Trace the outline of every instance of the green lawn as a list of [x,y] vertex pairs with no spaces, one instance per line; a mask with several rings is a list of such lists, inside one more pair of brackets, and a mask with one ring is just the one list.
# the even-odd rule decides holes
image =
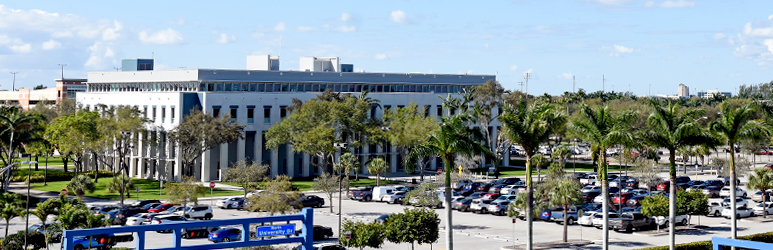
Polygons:
[[[297,188],[301,191],[307,191],[312,190],[313,179],[309,178],[297,178],[292,180],[293,186]],[[376,179],[370,179],[362,177],[355,181],[354,177],[350,177],[350,186],[353,187],[376,186]],[[390,181],[386,181],[382,179],[379,185],[388,185],[399,184],[402,182]],[[225,184],[239,187],[240,185],[230,182],[221,182]]]
[[[140,187],[140,199],[157,199],[155,198],[165,199],[165,197],[159,195],[159,181],[143,179],[133,179],[135,187]],[[90,194],[87,193],[85,196],[95,198],[119,200],[120,198],[119,193],[107,193],[105,186],[111,178],[100,178],[96,186],[95,192]],[[68,181],[57,181],[55,182],[48,182],[48,186],[43,186],[39,183],[32,189],[58,193],[67,186]],[[230,196],[243,194],[244,192],[215,189],[213,193],[214,196]],[[136,193],[133,189],[131,193],[132,199],[136,199]],[[204,194],[198,196],[200,197],[209,197],[211,193],[207,192]]]
[[[64,165],[61,157],[38,157],[38,164],[39,168],[44,168],[46,164],[46,160],[48,160],[48,166]],[[17,158],[19,159],[14,159],[14,162],[17,162],[30,161],[30,158]],[[20,164],[17,166],[27,166],[31,164],[29,164]],[[32,157],[31,161],[34,161],[36,157]],[[68,163],[68,165],[72,166],[72,163]]]
[[[574,171],[576,165],[576,171],[585,172],[590,172],[594,171],[594,165],[589,164],[585,163],[578,163],[574,164],[571,162],[567,162],[565,166],[565,171],[570,172]],[[500,167],[500,177],[519,176],[525,176],[527,170],[508,167]],[[610,165],[607,170],[611,172],[617,171],[621,171],[626,170],[624,166],[622,167],[618,165]],[[510,163],[512,165],[521,166],[525,166],[525,160],[511,160]],[[543,168],[544,172],[547,168]],[[536,174],[536,170],[532,173]]]

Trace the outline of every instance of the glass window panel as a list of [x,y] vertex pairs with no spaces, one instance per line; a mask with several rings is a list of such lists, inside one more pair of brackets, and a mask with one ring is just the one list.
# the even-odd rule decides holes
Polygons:
[[232,84],[230,83],[225,83],[225,87],[224,91],[230,91],[234,90],[232,88]]
[[435,85],[429,85],[431,86],[427,86],[429,87],[429,91],[427,92],[434,93],[435,93]]
[[362,86],[361,84],[357,84],[356,86],[355,84],[355,92],[362,92]]
[[264,85],[266,85],[265,91],[268,92],[273,92],[273,85],[275,84],[268,83]]
[[290,85],[290,92],[297,92],[297,84],[293,83],[291,84]]
[[383,85],[378,85],[376,87],[376,91],[374,92],[383,92]]
[[224,91],[224,83],[220,82],[222,83],[217,83],[217,90],[215,91]]
[[281,92],[288,92],[289,90],[289,84],[285,84],[287,83],[281,85]]
[[312,84],[312,92],[319,92],[319,84]]
[[265,84],[261,83],[259,84],[258,85],[257,92],[265,92]]
[[324,92],[327,88],[327,84],[320,84],[319,90],[320,92]]
[[403,85],[397,85],[396,88],[396,92],[403,92]]
[[333,91],[336,92],[341,92],[341,85],[339,84],[334,84],[333,87]]
[[281,88],[281,84],[277,83],[275,83],[273,84],[274,88],[274,92],[280,92]]
[[253,92],[257,91],[257,84],[255,83],[250,83],[249,85],[251,86],[249,87],[250,89],[249,91]]
[[306,92],[308,92],[312,91],[312,84],[303,84],[304,88],[305,93]]

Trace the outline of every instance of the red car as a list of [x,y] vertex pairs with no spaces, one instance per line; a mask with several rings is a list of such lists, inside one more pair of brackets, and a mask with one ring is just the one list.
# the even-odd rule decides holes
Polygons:
[[489,193],[479,197],[483,200],[494,200],[500,197],[501,195],[502,194]]
[[174,206],[174,204],[166,203],[164,204],[162,204],[148,210],[148,213],[155,213],[162,212]]
[[613,200],[613,204],[624,204],[634,195],[631,193],[621,193],[614,195],[612,199]]
[[668,181],[664,181],[657,185],[657,190],[664,191],[665,191],[669,190],[670,186],[670,182]]

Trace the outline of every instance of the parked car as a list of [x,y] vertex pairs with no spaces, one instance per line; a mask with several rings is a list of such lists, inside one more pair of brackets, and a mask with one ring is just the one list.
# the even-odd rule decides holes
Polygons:
[[491,186],[488,191],[489,193],[493,193],[500,194],[502,188],[506,187],[508,185],[502,184],[496,184],[492,186]]
[[397,189],[393,186],[377,186],[379,187],[374,187],[372,191],[372,199],[376,201],[384,202],[383,196],[390,194]]
[[592,220],[595,214],[600,213],[596,211],[586,211],[578,218],[577,222],[579,225],[586,226],[593,226],[593,224]]
[[596,173],[591,173],[586,176],[586,178],[580,179],[580,184],[585,185],[597,185],[598,181],[597,182],[598,176]]
[[601,192],[601,187],[599,186],[586,186],[581,189],[581,192],[585,193],[592,192]]
[[305,195],[300,198],[301,204],[302,202],[303,207],[322,207],[325,203],[324,199],[318,196],[314,195]]
[[[599,229],[603,227],[603,221],[604,223],[603,216],[603,212],[599,212],[599,213],[594,214],[592,220],[592,224],[594,227],[599,228]],[[609,214],[608,212],[608,220],[611,220],[619,217],[619,214],[610,212]]]
[[148,210],[149,213],[157,213],[165,211],[174,206],[174,204],[166,203],[164,203]]
[[[756,202],[763,202],[763,192],[761,191],[757,191],[751,195],[751,199]],[[773,191],[769,190],[766,190],[765,193],[764,200],[767,201],[771,201],[771,197],[773,197]]]
[[[160,201],[158,200],[139,200],[141,201],[136,201],[130,204],[129,206],[140,208],[143,207],[148,204],[156,203],[160,203]],[[146,207],[145,209],[147,209]]]
[[[320,225],[314,225],[313,228],[313,240],[315,241],[322,240],[326,240],[333,236],[333,231],[331,227],[327,227]],[[301,234],[302,233],[302,229],[298,229],[300,230],[296,230],[296,236]]]
[[226,198],[219,200],[216,202],[216,206],[222,209],[230,209],[241,208],[244,203],[243,204],[244,200],[242,197],[234,197],[230,198]]
[[511,201],[507,200],[499,200],[499,199],[493,201],[489,203],[487,209],[491,214],[503,216],[503,215],[507,214],[508,206]]
[[668,181],[662,181],[657,185],[656,189],[660,191],[668,191],[670,187],[670,182]]
[[509,177],[507,178],[501,178],[495,181],[497,182],[494,183],[499,184],[512,185],[522,180],[519,179],[521,178],[513,177]]
[[638,196],[634,196],[627,200],[625,204],[629,207],[637,207],[641,206],[641,201],[647,196],[639,195]]
[[609,220],[609,227],[616,231],[620,231],[624,230],[629,233],[634,230],[638,230],[641,228],[655,228],[656,224],[655,219],[644,215],[640,213],[623,213],[617,218]]
[[714,201],[709,201],[709,211],[708,216],[712,216],[717,217],[721,216],[722,209],[724,208],[721,203],[722,202]]
[[198,205],[191,207],[187,207],[185,208],[185,212],[180,211],[176,212],[173,213],[179,215],[183,215],[188,219],[198,219],[209,220],[213,217],[213,213],[212,208],[208,205]]
[[[157,216],[153,218],[151,224],[168,224],[179,223],[188,221],[188,219],[180,215],[176,215],[172,214],[173,215],[167,215]],[[182,228],[181,233],[182,238],[190,238],[192,235],[188,233],[199,232],[211,232],[219,229],[216,227],[193,227],[189,228]],[[166,232],[170,232],[173,230],[168,230],[164,231],[159,231],[159,233]],[[207,235],[206,233],[201,235]]]
[[492,201],[489,199],[483,199],[480,198],[472,200],[472,201],[470,205],[470,210],[474,213],[488,213],[488,208],[487,210],[488,204]]
[[[748,201],[744,199],[739,197],[740,198],[736,198],[736,206],[739,207],[748,207]],[[721,204],[724,207],[730,206],[731,200],[728,198],[724,199]]]
[[[347,249],[343,247],[337,243],[333,242],[324,242],[326,243],[321,243],[313,244],[313,250],[345,250]],[[302,246],[298,246],[294,248],[292,249],[294,250],[301,250]]]
[[129,226],[140,225],[149,224],[151,218],[149,213],[139,213],[127,218],[125,225]]
[[501,189],[499,193],[503,195],[513,194],[512,195],[519,193],[518,189],[522,186],[516,185],[507,185]]
[[92,209],[92,213],[95,214],[105,214],[113,210],[115,210],[119,209],[119,207],[113,206],[104,206],[100,207],[93,207],[96,209]]
[[591,192],[583,193],[583,197],[585,202],[590,202],[594,201],[596,197],[598,197],[601,192],[599,191],[593,191],[595,192]]
[[366,187],[350,191],[346,194],[350,197],[349,198],[353,200],[364,201],[366,202],[371,200],[372,199],[372,195],[373,187],[367,186],[369,187]]
[[719,195],[722,188],[722,186],[707,186],[701,190],[703,194],[707,195],[708,198],[713,198],[720,197]]
[[773,214],[773,202],[764,202],[766,203],[761,203],[753,207],[753,216],[762,215],[766,215]]
[[140,213],[144,212],[141,208],[131,207],[127,207],[117,211],[114,218],[112,222],[113,225],[125,225],[127,221],[128,218]]
[[[720,197],[729,197],[731,194],[730,187],[723,187],[720,191]],[[736,197],[741,197],[746,198],[747,196],[747,195],[746,191],[736,187]]]
[[[669,224],[669,216],[659,216],[655,217],[657,224],[662,227],[664,226],[668,226]],[[687,225],[688,223],[688,216],[686,215],[676,215],[675,220],[676,224]]]
[[465,198],[452,203],[452,208],[461,212],[466,212],[470,211],[470,206],[473,199],[469,198]]
[[[574,224],[574,222],[578,220],[578,211],[576,206],[569,206],[567,209],[567,224],[570,225]],[[558,210],[554,210],[551,214],[551,220],[559,224],[563,224],[563,220],[564,214],[563,208],[562,208]]]
[[149,203],[144,205],[140,208],[142,209],[147,213],[148,210],[162,204],[163,203]]
[[392,216],[392,214],[384,214],[374,219],[374,222],[376,222],[380,224],[385,224],[388,219],[388,218]]
[[619,205],[626,204],[626,202],[634,195],[631,193],[618,193],[612,197],[612,203],[616,205]]
[[715,179],[713,180],[708,180],[703,183],[707,185],[708,186],[724,186],[724,181],[719,179]]
[[677,184],[684,183],[689,183],[687,182],[691,181],[690,177],[686,176],[679,176],[676,178],[676,182]]
[[[736,219],[744,218],[748,217],[753,216],[753,209],[745,207],[740,207],[736,208]],[[732,215],[733,215],[733,211],[731,207],[725,207],[722,211],[722,216],[726,218],[727,219],[731,219]]]
[[[49,238],[51,242],[61,242],[62,236],[62,232],[60,228],[52,226],[52,223],[46,223],[45,226],[45,231],[50,233],[48,234],[52,235]],[[33,225],[28,228],[28,231],[33,232],[37,232],[43,234],[44,234],[44,229],[43,224],[38,223]]]
[[113,236],[113,234],[105,234],[101,235],[79,236],[73,237],[73,249],[79,249],[77,250],[94,248],[99,249],[109,249],[113,247],[116,243],[111,242],[107,242],[99,240],[100,238],[109,237]]
[[241,241],[241,229],[235,228],[223,228],[210,232],[208,235],[208,240],[214,243],[222,242]]
[[396,191],[392,193],[384,196],[383,200],[387,203],[390,204],[395,204],[402,203],[403,198],[404,199],[407,192],[403,191]]

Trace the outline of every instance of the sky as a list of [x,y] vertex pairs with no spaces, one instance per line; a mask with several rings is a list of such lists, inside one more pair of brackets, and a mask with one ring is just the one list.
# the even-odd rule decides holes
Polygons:
[[154,58],[157,70],[186,68],[245,69],[247,55],[280,55],[281,70],[298,70],[301,56],[340,57],[342,63],[354,64],[355,71],[375,72],[497,75],[498,81],[507,89],[520,91],[528,71],[528,93],[559,95],[576,87],[591,92],[601,90],[621,92],[629,90],[637,95],[676,94],[679,83],[689,86],[691,92],[716,89],[735,93],[738,86],[770,82],[773,78],[773,0],[552,0],[468,1],[137,1],[11,1],[0,2],[0,89],[10,89],[16,72],[16,87],[31,88],[40,84],[53,87],[57,78],[86,78],[88,72],[114,71],[124,58]]

